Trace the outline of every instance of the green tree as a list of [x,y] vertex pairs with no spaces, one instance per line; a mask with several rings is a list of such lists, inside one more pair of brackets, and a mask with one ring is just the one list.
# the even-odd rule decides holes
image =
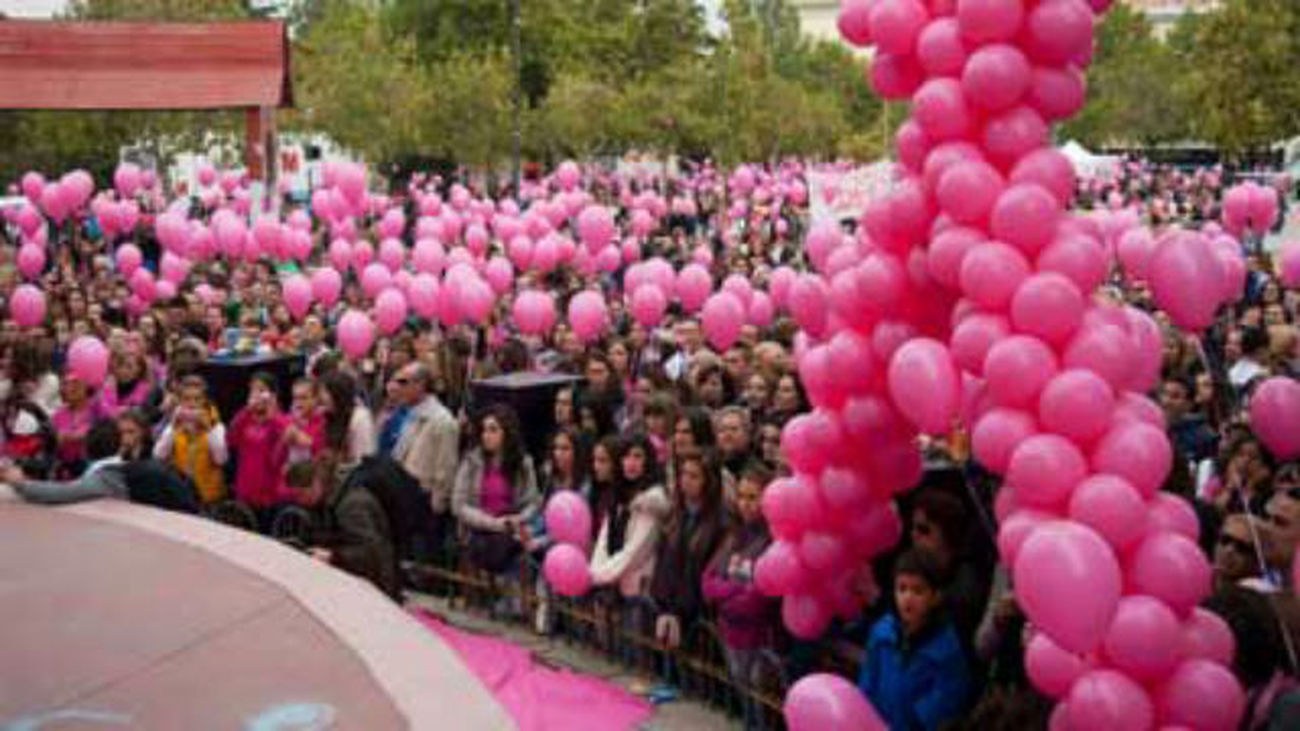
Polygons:
[[1170,41],[1183,68],[1187,69],[1184,91],[1195,102],[1194,113],[1190,115],[1194,134],[1235,156],[1259,150],[1300,133],[1300,18],[1300,5],[1291,0],[1227,0],[1215,11],[1184,19]]
[[1112,8],[1098,27],[1095,60],[1088,72],[1088,103],[1079,115],[1062,126],[1062,135],[1095,147],[1138,143],[1149,145],[1186,139],[1189,133],[1189,115],[1184,103],[1181,79],[1186,69],[1170,47],[1155,37],[1150,23],[1142,12],[1121,3]]

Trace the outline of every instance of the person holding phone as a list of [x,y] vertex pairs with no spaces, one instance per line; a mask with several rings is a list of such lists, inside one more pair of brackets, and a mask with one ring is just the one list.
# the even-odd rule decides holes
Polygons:
[[276,399],[274,375],[259,370],[250,380],[248,403],[235,416],[230,426],[229,445],[237,457],[234,487],[235,497],[258,513],[260,522],[269,527],[271,510],[277,502],[280,494],[279,483],[285,451],[281,449],[286,423]]
[[222,468],[228,458],[225,428],[214,405],[209,401],[206,383],[201,376],[191,375],[183,378],[179,387],[179,401],[154,447],[154,458],[168,463],[193,480],[198,491],[200,500],[205,505],[216,503],[225,497],[225,486]]

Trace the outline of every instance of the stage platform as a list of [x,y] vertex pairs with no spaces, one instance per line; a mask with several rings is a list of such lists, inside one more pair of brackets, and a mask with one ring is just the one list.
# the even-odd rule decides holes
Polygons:
[[269,731],[273,729],[513,729],[510,717],[447,645],[368,584],[270,540],[195,518],[108,499],[66,507],[26,505],[0,484],[0,731],[51,729],[193,729]]

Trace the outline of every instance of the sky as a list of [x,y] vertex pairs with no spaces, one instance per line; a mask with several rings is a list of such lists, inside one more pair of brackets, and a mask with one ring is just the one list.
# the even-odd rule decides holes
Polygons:
[[0,12],[12,18],[33,18],[50,17],[56,12],[63,9],[68,2],[65,0],[0,0]]

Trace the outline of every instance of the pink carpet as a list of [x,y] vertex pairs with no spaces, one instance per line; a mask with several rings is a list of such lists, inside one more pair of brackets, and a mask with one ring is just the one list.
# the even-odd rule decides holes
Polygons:
[[415,616],[458,653],[465,663],[514,719],[521,731],[603,731],[613,729],[633,729],[651,717],[652,709],[649,703],[606,681],[564,670],[556,670],[533,662],[532,652],[506,641],[459,631],[426,611],[414,611]]

